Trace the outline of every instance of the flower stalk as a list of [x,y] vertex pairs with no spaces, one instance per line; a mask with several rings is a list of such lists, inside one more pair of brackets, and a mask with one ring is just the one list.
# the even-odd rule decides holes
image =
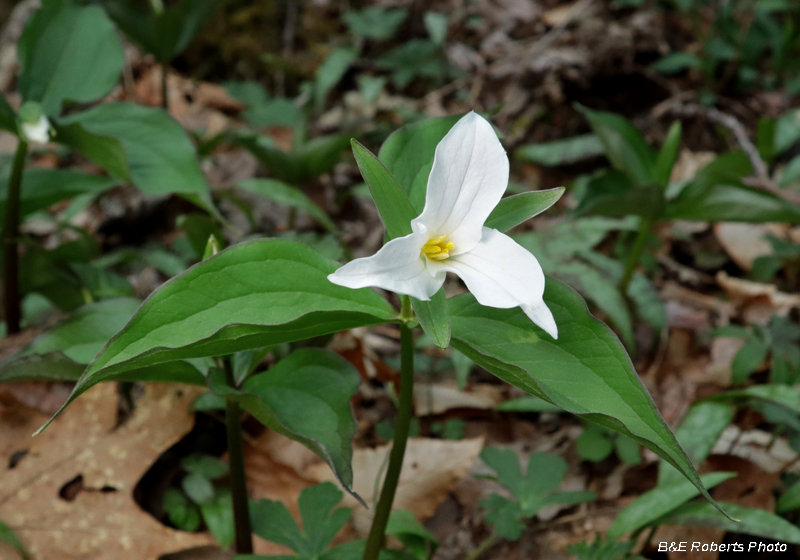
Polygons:
[[28,141],[21,137],[14,157],[12,171],[9,181],[6,201],[5,224],[3,230],[4,266],[4,306],[7,334],[13,334],[20,331],[21,313],[21,306],[19,288],[19,263],[18,244],[21,185],[23,170],[28,148]]
[[[401,376],[400,399],[396,421],[393,445],[391,450],[385,479],[375,511],[363,558],[363,560],[377,560],[384,543],[386,529],[390,515],[400,476],[412,419],[414,368],[413,332],[404,322],[400,324],[401,337]],[[403,296],[403,312],[409,305],[409,298]]]
[[[241,420],[241,410],[239,404],[232,399],[226,399],[226,422],[233,508],[236,552],[240,554],[249,554],[253,552],[252,530],[249,511],[243,451],[243,444]],[[235,383],[230,361],[226,359],[225,364],[226,379],[229,386],[235,388]]]

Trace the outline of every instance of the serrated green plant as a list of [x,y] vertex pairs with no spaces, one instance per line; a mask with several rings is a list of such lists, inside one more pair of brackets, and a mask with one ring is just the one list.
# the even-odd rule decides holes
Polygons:
[[713,332],[714,336],[730,337],[743,339],[745,343],[738,351],[732,363],[731,381],[735,384],[742,384],[763,362],[770,360],[770,379],[772,383],[790,385],[796,382],[800,373],[800,328],[788,317],[773,316],[767,325],[753,324],[748,327],[730,325],[717,328]]
[[606,459],[613,453],[626,464],[635,465],[639,464],[642,459],[639,445],[631,439],[596,425],[586,425],[576,440],[576,450],[581,459],[596,462]]
[[575,505],[595,500],[597,493],[585,491],[558,491],[569,465],[559,456],[542,452],[535,453],[530,456],[525,474],[521,472],[519,456],[513,450],[488,447],[481,452],[481,459],[497,474],[480,476],[501,483],[511,493],[511,499],[494,493],[480,503],[487,512],[484,520],[493,527],[493,531],[475,550],[470,556],[470,560],[476,560],[487,550],[501,540],[518,540],[522,535],[526,522],[536,515],[543,508],[554,505]]

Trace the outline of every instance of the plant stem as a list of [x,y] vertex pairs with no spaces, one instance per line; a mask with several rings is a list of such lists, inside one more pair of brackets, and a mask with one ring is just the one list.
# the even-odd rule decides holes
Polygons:
[[[249,510],[243,452],[241,417],[241,411],[238,403],[231,399],[226,399],[226,421],[232,497],[235,533],[236,552],[240,554],[249,554],[253,552],[252,531]],[[226,359],[225,364],[226,379],[230,387],[235,387],[230,361]]]
[[500,539],[496,534],[492,533],[492,534],[482,541],[478,547],[470,554],[467,560],[478,560],[479,557],[490,548],[496,544]]
[[[363,560],[377,560],[384,543],[385,533],[401,472],[412,416],[414,371],[413,338],[412,330],[401,322],[400,328],[401,334],[401,376],[400,399],[395,427],[394,441],[390,454],[388,468],[369,534],[364,554]],[[403,296],[404,307],[408,298]]]
[[649,219],[642,217],[640,223],[639,229],[631,251],[626,262],[624,273],[619,283],[618,287],[621,293],[625,294],[628,286],[633,276],[636,267],[639,263],[646,239],[650,232],[651,228],[651,223]]
[[161,83],[162,105],[163,109],[167,112],[169,112],[168,83],[168,65],[165,61],[161,65]]
[[8,184],[6,204],[5,223],[3,230],[4,268],[4,308],[7,333],[11,335],[20,331],[21,311],[19,288],[19,264],[18,243],[21,184],[23,171],[29,143],[21,137],[14,158],[12,170]]

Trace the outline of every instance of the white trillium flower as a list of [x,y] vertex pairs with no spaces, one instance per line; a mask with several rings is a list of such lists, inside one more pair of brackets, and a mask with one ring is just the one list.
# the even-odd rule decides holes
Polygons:
[[442,287],[447,272],[452,272],[461,278],[481,305],[498,308],[520,307],[532,321],[556,339],[557,326],[551,312],[543,300],[545,279],[541,266],[533,255],[503,233],[483,225],[506,191],[509,175],[508,158],[491,125],[477,113],[471,112],[457,122],[437,146],[433,165],[428,179],[425,205],[421,214],[410,223],[413,233],[390,241],[373,256],[354,260],[327,277],[331,282],[348,288],[377,287],[427,301]]
[[50,139],[50,124],[48,119],[42,114],[35,123],[21,122],[22,133],[29,142],[40,143],[47,143]]

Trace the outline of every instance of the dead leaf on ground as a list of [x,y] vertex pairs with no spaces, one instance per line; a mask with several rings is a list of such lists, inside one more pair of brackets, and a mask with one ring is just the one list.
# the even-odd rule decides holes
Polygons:
[[767,473],[776,473],[782,470],[800,474],[800,465],[797,461],[799,455],[791,447],[786,439],[782,437],[774,438],[772,433],[756,429],[743,431],[735,425],[731,425],[724,430],[711,452],[716,455],[730,455],[742,458],[754,463]]
[[419,383],[414,385],[414,397],[415,411],[417,416],[440,414],[449,410],[461,408],[488,410],[493,409],[503,401],[502,386],[483,384],[473,385],[463,390],[459,389],[457,383],[447,383],[427,384]]
[[728,276],[723,270],[716,275],[717,284],[724,289],[732,302],[744,308],[744,318],[746,322],[759,323],[767,323],[773,315],[786,316],[793,307],[800,307],[800,294],[790,294],[779,291],[775,285],[755,282]]
[[[470,468],[482,449],[484,440],[480,438],[455,441],[420,438],[413,438],[408,440],[401,476],[394,504],[394,509],[408,509],[421,521],[425,521],[433,514],[449,493]],[[374,511],[376,479],[384,474],[391,444],[373,449],[359,449],[354,452],[353,463],[355,490],[369,506],[369,510],[360,505],[352,496],[346,495],[343,504],[354,508],[353,525],[359,538],[365,537],[368,533]],[[309,468],[309,474],[318,481],[334,481],[334,474],[320,461]]]
[[[161,555],[190,547],[213,544],[211,535],[182,532],[166,527],[138,506],[131,495],[135,485],[158,457],[191,429],[194,420],[187,407],[200,392],[197,388],[149,382],[134,412],[125,424],[116,429],[118,400],[115,384],[101,384],[91,389],[75,402],[40,435],[31,440],[30,434],[42,424],[44,416],[31,410],[24,419],[18,419],[18,430],[7,430],[5,418],[0,433],[0,450],[13,449],[17,445],[26,446],[28,453],[12,468],[8,467],[8,456],[3,457],[3,472],[0,478],[0,516],[20,537],[34,560],[72,559],[91,560],[117,560],[121,558],[157,558]],[[61,497],[69,486],[77,494]],[[28,435],[19,441],[20,430]]]
[[693,178],[696,176],[697,172],[717,158],[716,152],[694,152],[687,150],[681,150],[678,160],[673,168],[669,183],[673,183]]
[[734,222],[722,222],[714,225],[714,233],[716,238],[736,264],[744,270],[750,271],[756,258],[773,254],[771,243],[764,237],[768,235],[783,237],[787,234],[789,227],[785,224],[770,223],[762,224],[754,224]]

